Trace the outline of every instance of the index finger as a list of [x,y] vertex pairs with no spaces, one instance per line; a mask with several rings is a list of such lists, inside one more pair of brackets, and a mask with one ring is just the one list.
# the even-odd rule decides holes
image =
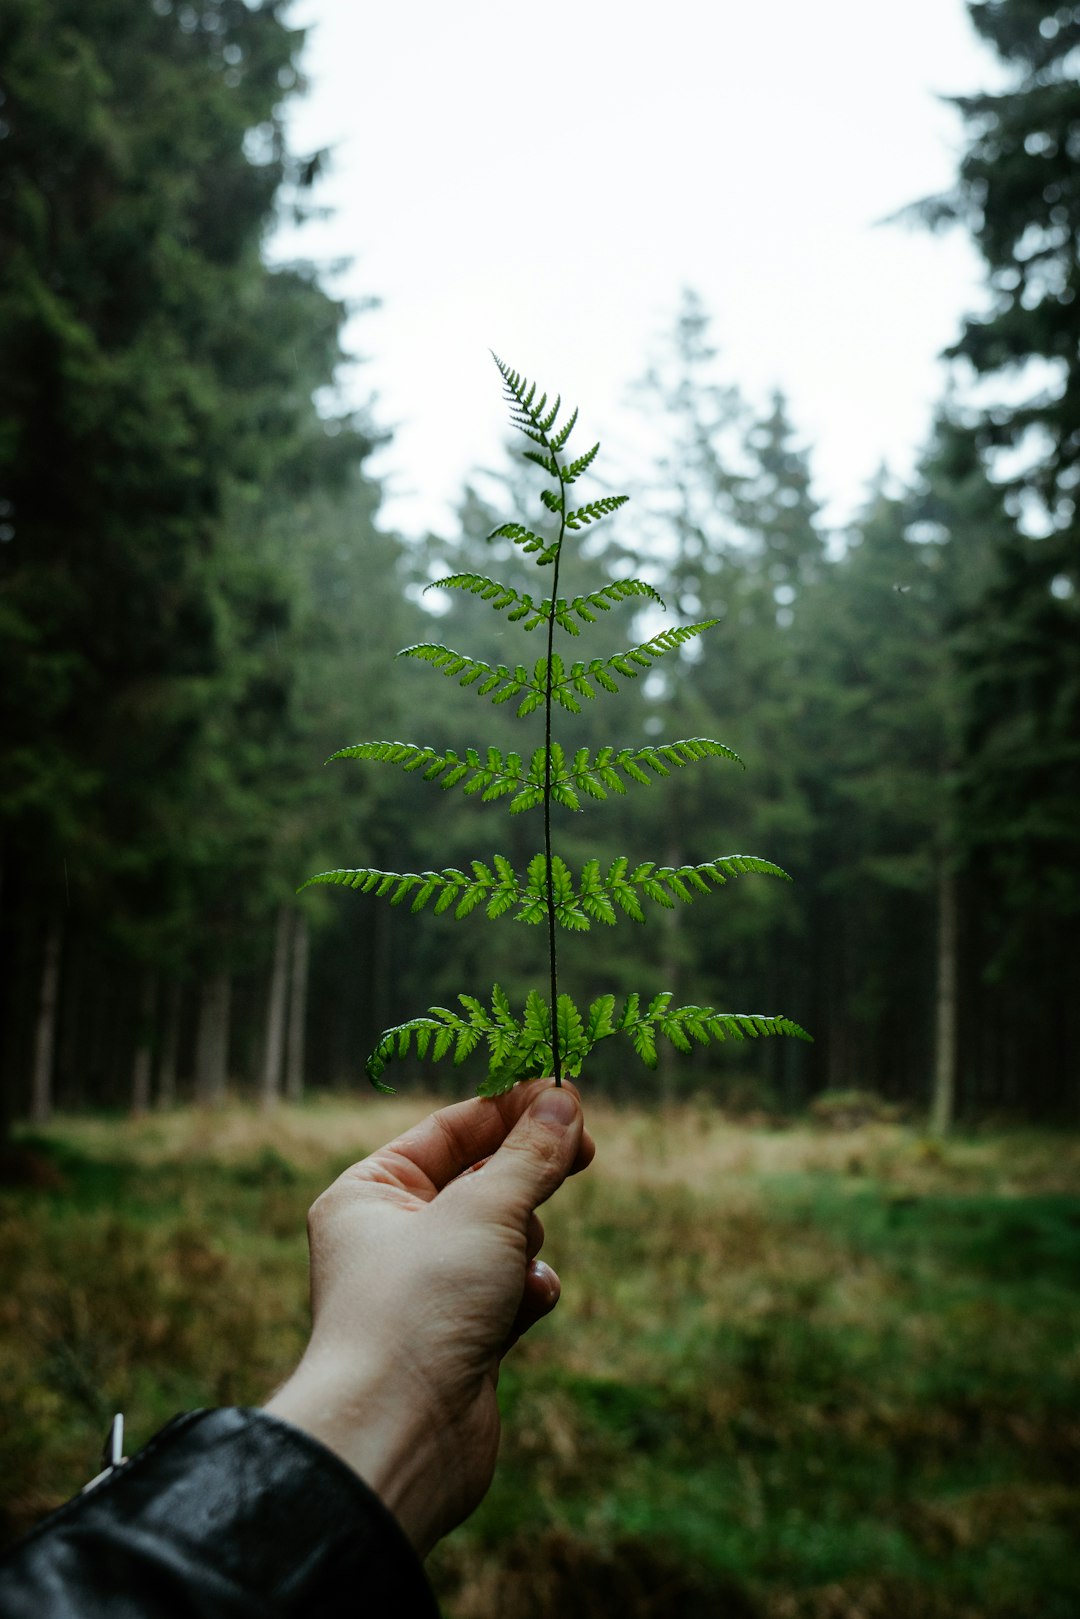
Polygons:
[[[497,1098],[473,1098],[439,1110],[353,1168],[351,1175],[366,1179],[392,1179],[412,1193],[431,1199],[455,1178],[495,1152],[539,1091],[554,1083],[550,1078],[517,1085]],[[586,1132],[575,1169],[585,1168],[596,1148]]]

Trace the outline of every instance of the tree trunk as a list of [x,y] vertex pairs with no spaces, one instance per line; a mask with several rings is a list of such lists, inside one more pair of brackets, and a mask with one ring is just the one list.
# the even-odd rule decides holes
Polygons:
[[153,1048],[153,1023],[157,989],[155,976],[147,970],[143,979],[136,1032],[136,1043],[132,1069],[132,1096],[131,1109],[134,1116],[144,1115],[150,1108]]
[[272,1109],[278,1101],[281,1093],[287,1001],[288,970],[292,915],[287,906],[280,906],[278,914],[275,935],[275,942],[268,997],[260,1095],[263,1109]]
[[309,929],[306,915],[299,911],[294,917],[293,946],[289,1006],[285,1085],[287,1098],[294,1103],[300,1101],[304,1091],[306,1012],[309,964]]
[[202,982],[196,1045],[195,1091],[198,1101],[203,1105],[216,1106],[224,1099],[227,1086],[231,982],[227,972],[222,971]]
[[35,1126],[47,1123],[51,1115],[53,1099],[53,1076],[63,934],[63,920],[57,915],[51,922],[45,945],[35,1037],[31,1093],[30,1119]]
[[953,1121],[956,1087],[957,958],[958,893],[956,877],[943,864],[938,879],[938,910],[935,1056],[930,1129],[937,1135],[946,1136]]
[[87,1107],[87,1083],[90,1067],[86,1022],[86,983],[88,976],[88,958],[93,947],[88,945],[84,932],[69,921],[65,933],[62,980],[57,1017],[57,1041],[54,1061],[53,1102],[79,1112]]
[[162,1049],[159,1071],[157,1104],[160,1109],[170,1109],[176,1105],[177,1075],[181,1021],[181,1007],[182,989],[178,981],[170,987],[166,1004]]

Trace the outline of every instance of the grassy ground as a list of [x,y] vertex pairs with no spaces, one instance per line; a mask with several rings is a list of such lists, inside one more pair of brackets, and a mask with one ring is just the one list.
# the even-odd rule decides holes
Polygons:
[[[746,1129],[689,1104],[666,1112],[590,1110],[600,1154],[592,1171],[567,1186],[549,1212],[547,1255],[565,1277],[561,1308],[518,1349],[504,1379],[506,1434],[497,1483],[480,1513],[437,1552],[429,1565],[449,1619],[571,1619],[586,1615],[826,1619],[1075,1619],[1080,1610],[1074,1551],[1080,1537],[1080,1142],[1070,1137],[1016,1134],[972,1137],[939,1148],[898,1124],[843,1132]],[[424,1102],[393,1100],[286,1110],[269,1122],[242,1110],[139,1121],[64,1120],[28,1144],[24,1184],[0,1192],[0,1459],[6,1536],[19,1531],[93,1473],[108,1415],[123,1408],[135,1445],[180,1408],[259,1401],[289,1368],[305,1336],[305,1206],[334,1172],[423,1113]]]

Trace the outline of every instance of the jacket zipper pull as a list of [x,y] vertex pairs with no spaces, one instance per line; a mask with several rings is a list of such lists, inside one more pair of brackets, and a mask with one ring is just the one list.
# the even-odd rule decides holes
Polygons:
[[128,1460],[123,1454],[124,1442],[124,1418],[122,1413],[117,1413],[113,1418],[106,1436],[102,1454],[103,1469],[85,1485],[80,1493],[85,1493],[100,1484],[113,1472]]

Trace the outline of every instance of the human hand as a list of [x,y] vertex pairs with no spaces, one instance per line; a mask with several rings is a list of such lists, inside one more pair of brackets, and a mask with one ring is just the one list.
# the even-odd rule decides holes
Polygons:
[[520,1335],[556,1305],[561,1285],[554,1271],[536,1258],[545,1234],[535,1211],[569,1175],[586,1167],[594,1155],[574,1087],[543,1080],[522,1084],[497,1099],[473,1099],[440,1111],[347,1171],[314,1203],[310,1216],[313,1328],[309,1345],[296,1371],[265,1409],[311,1433],[348,1462],[393,1511],[421,1555],[479,1504],[491,1481],[500,1438],[496,1390],[500,1360]]

